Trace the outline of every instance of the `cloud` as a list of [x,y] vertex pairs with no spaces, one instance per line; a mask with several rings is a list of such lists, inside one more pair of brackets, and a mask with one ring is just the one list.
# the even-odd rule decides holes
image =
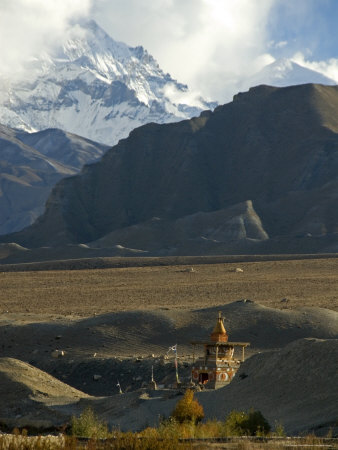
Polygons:
[[0,71],[2,75],[14,77],[20,75],[24,69],[24,63],[44,51],[47,51],[61,43],[70,27],[70,22],[74,19],[88,15],[90,11],[90,0],[0,0],[0,40],[1,64]]
[[164,96],[171,102],[175,104],[183,104],[196,107],[205,108],[205,104],[201,100],[199,92],[190,89],[185,91],[179,90],[176,87],[173,83],[167,83],[163,89]]
[[[0,43],[1,61],[0,72],[12,78],[22,76],[25,63],[43,52],[49,52],[58,46],[75,29],[72,25],[78,18],[94,18],[114,39],[122,41],[132,46],[142,45],[158,60],[160,67],[179,81],[188,84],[195,98],[199,95],[221,102],[229,101],[242,84],[243,80],[257,72],[278,57],[289,57],[296,55],[294,59],[302,65],[318,71],[338,81],[337,59],[324,60],[327,55],[310,57],[322,41],[319,37],[324,36],[326,18],[331,17],[333,26],[336,14],[326,14],[333,5],[338,8],[336,0],[323,0],[320,5],[314,0],[222,0],[0,0]],[[177,93],[169,91],[168,95],[176,98]],[[330,26],[326,34],[332,38]],[[327,37],[327,42],[335,41]]]
[[288,45],[288,41],[283,40],[285,41],[280,41],[278,42],[272,41],[269,43],[269,47],[273,48],[274,49],[281,49],[287,46]]
[[309,55],[307,58],[302,52],[298,52],[292,56],[292,60],[304,67],[318,72],[333,80],[338,84],[338,58],[331,58],[325,61],[311,61]]
[[222,101],[231,99],[240,76],[254,72],[257,65],[257,58],[265,52],[265,42],[267,42],[266,28],[269,12],[275,0],[261,0],[257,2],[250,0],[126,0],[102,0],[96,4],[96,20],[116,39],[121,40],[131,45],[143,45],[158,61],[161,67],[180,81],[188,84],[191,89],[199,91],[213,99]]

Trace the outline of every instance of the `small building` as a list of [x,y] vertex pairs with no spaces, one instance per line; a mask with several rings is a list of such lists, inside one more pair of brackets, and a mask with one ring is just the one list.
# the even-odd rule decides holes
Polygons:
[[[210,389],[218,389],[230,383],[239,368],[245,357],[244,353],[246,347],[251,344],[248,342],[229,342],[227,333],[224,326],[224,319],[220,311],[216,324],[211,334],[209,341],[198,341],[192,342],[194,349],[194,356],[196,346],[203,346],[204,350],[203,356],[193,360],[192,371],[192,381],[202,385]],[[237,359],[235,351],[241,350],[241,359]]]

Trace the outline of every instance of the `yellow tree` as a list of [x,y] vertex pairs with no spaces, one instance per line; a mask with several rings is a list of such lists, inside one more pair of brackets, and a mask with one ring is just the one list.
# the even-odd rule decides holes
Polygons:
[[172,413],[172,417],[180,423],[187,422],[192,422],[196,424],[204,418],[204,411],[202,405],[198,401],[194,399],[194,393],[192,390],[188,389],[181,400],[177,402],[176,406]]

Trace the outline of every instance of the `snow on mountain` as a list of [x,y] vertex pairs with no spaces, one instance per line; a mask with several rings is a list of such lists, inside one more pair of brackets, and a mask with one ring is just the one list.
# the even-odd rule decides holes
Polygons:
[[12,81],[0,78],[0,122],[11,127],[31,132],[49,128],[59,128],[110,145],[127,136],[133,128],[149,122],[165,123],[185,119],[198,114],[203,110],[213,108],[217,104],[207,103],[201,98],[194,98],[192,102],[187,86],[179,83],[168,74],[164,74],[153,57],[142,46],[133,48],[123,43],[115,41],[93,21],[74,26],[74,33],[52,54],[41,55],[28,65],[29,80]]
[[[126,137],[133,128],[149,122],[166,123],[197,116],[204,109],[213,109],[217,104],[207,102],[189,92],[188,88],[163,72],[153,57],[141,46],[134,48],[114,40],[93,21],[75,25],[70,36],[53,52],[41,55],[27,64],[26,78],[8,80],[0,76],[0,123],[10,127],[30,132],[38,131],[49,128],[58,128],[111,146],[120,139]],[[265,67],[258,73],[240,82],[238,90],[244,90],[260,84],[283,86],[306,83],[335,84],[334,81],[317,72],[308,69],[290,60],[281,59]]]
[[281,87],[303,84],[312,83],[328,85],[335,85],[337,84],[335,80],[331,79],[320,73],[304,67],[289,59],[281,58],[266,66],[260,71],[252,76],[245,79],[241,84],[241,90],[246,90],[252,87],[263,84],[272,86]]

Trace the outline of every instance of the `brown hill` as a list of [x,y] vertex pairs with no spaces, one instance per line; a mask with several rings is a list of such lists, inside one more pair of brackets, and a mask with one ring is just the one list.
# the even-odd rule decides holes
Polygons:
[[253,407],[261,411],[268,419],[271,425],[278,421],[284,425],[286,430],[289,434],[304,433],[322,428],[324,433],[333,428],[337,434],[338,374],[337,368],[338,346],[338,340],[301,339],[293,342],[284,348],[278,351],[255,355],[244,363],[235,379],[229,386],[218,391],[208,393],[206,397],[200,397],[208,417],[216,417],[222,420],[232,409],[247,410]]
[[[90,394],[107,395],[115,391],[113,380],[120,379],[125,388],[130,385],[140,387],[142,382],[132,383],[136,368],[134,361],[127,369],[114,364],[114,358],[156,355],[156,357],[165,355],[171,345],[177,344],[179,357],[192,356],[193,349],[190,341],[208,338],[220,309],[226,317],[225,326],[232,340],[251,342],[246,355],[283,347],[298,338],[338,339],[338,313],[324,308],[277,309],[263,306],[251,301],[246,300],[210,308],[190,310],[174,309],[161,309],[150,311],[129,311],[106,314],[80,320],[56,320],[52,322],[29,323],[15,322],[4,314],[0,324],[1,355],[27,361],[77,388]],[[61,358],[54,358],[51,353],[57,349],[65,351],[65,356]],[[97,373],[103,377],[100,383],[94,382],[92,376]]]
[[89,247],[98,248],[111,247],[119,243],[122,247],[147,249],[151,253],[161,252],[178,254],[179,250],[188,246],[187,254],[199,254],[202,246],[212,246],[218,250],[240,250],[239,241],[246,249],[250,244],[253,248],[255,243],[267,239],[267,234],[263,228],[260,220],[253,208],[251,200],[222,210],[207,212],[199,212],[173,220],[166,220],[155,217],[145,222],[113,231],[102,238],[91,243]]
[[[175,378],[173,361],[162,358],[173,344],[178,343],[179,369],[181,380],[190,380],[191,345],[189,341],[204,338],[212,331],[219,308],[227,315],[225,325],[231,339],[251,341],[251,356],[242,366],[232,385],[215,392],[202,392],[199,397],[208,418],[223,418],[232,409],[259,408],[273,425],[276,419],[283,423],[288,433],[304,432],[321,427],[327,431],[336,419],[337,389],[337,373],[336,369],[338,324],[336,312],[318,308],[304,308],[297,310],[279,310],[265,307],[249,301],[239,301],[221,307],[198,310],[161,310],[144,312],[133,311],[102,315],[83,320],[58,319],[52,322],[31,323],[23,316],[16,321],[3,315],[0,326],[1,354],[5,356],[0,359],[0,422],[8,427],[21,426],[44,428],[61,425],[88,405],[92,406],[102,418],[112,425],[126,429],[138,429],[158,422],[159,414],[168,416],[178,398],[176,393],[156,391],[152,398],[133,391],[149,380],[153,365],[156,382],[173,382]],[[104,397],[117,393],[117,379],[126,393],[122,396]],[[55,348],[66,350],[63,357],[53,357]],[[102,398],[92,398],[76,389]],[[143,358],[153,352],[155,357]],[[30,360],[30,365],[18,360]]]
[[[37,429],[44,429],[62,425],[70,418],[71,405],[75,404],[82,398],[89,396],[65,384],[42,371],[24,362],[11,358],[6,358],[2,357],[0,360],[0,424],[10,427],[29,427]],[[58,405],[67,406],[68,412],[62,411],[62,407],[58,412]]]
[[[229,386],[215,391],[206,391],[197,393],[198,400],[203,406],[206,418],[223,420],[231,410],[247,410],[253,408],[260,410],[274,428],[276,422],[282,424],[289,435],[313,432],[324,435],[331,430],[335,436],[337,432],[338,373],[336,369],[338,342],[334,339],[325,340],[308,338],[294,341],[284,348],[254,355],[241,365],[239,372]],[[168,417],[179,399],[177,393],[168,391],[155,391],[147,393],[140,391],[105,397],[91,397],[64,384],[45,373],[23,362],[9,358],[0,358],[0,391],[2,401],[0,405],[0,422],[8,427],[15,426],[23,426],[41,429],[59,426],[69,421],[71,415],[77,414],[89,406],[111,427],[116,427],[122,430],[138,430],[148,426],[158,426],[159,416]],[[114,385],[115,375],[109,374],[109,382],[105,381],[107,390]],[[139,365],[134,363],[127,368],[135,374],[139,372]],[[114,367],[114,362],[110,360],[110,372]],[[86,371],[86,364],[82,364],[82,369]],[[78,372],[77,377],[81,379],[82,373]]]
[[240,300],[235,302],[204,309],[167,310],[163,309],[148,311],[137,310],[116,312],[83,319],[64,322],[22,324],[16,325],[6,321],[6,314],[0,324],[0,338],[3,343],[2,354],[20,359],[50,360],[50,352],[45,353],[46,348],[52,350],[56,347],[66,350],[73,356],[87,356],[96,352],[102,355],[129,355],[133,353],[143,355],[154,353],[160,354],[176,342],[183,353],[192,352],[191,339],[203,340],[209,333],[221,308],[225,316],[225,326],[233,340],[250,341],[253,352],[284,346],[294,340],[307,337],[313,337],[323,339],[338,338],[338,312],[322,308],[278,309],[264,306],[249,300]]
[[[338,214],[336,206],[338,195],[338,123],[338,87],[309,84],[284,88],[260,86],[236,96],[232,102],[191,120],[167,125],[150,124],[137,129],[108,152],[99,163],[86,167],[82,174],[61,181],[50,195],[45,214],[31,227],[23,232],[4,238],[26,246],[54,245],[95,241],[110,233],[129,227],[130,234],[124,239],[134,241],[135,232],[133,226],[149,221],[154,217],[175,222],[179,219],[201,212],[208,213],[227,209],[237,204],[248,204],[250,200],[264,231],[259,234],[260,247],[252,249],[238,234],[229,241],[245,243],[240,252],[284,252],[285,242],[291,240],[293,248],[300,252],[337,250]],[[183,248],[189,253],[190,241],[202,228],[199,220],[192,222],[193,235],[185,237]],[[161,235],[162,254],[171,250],[171,237],[166,243],[166,236]],[[210,247],[200,248],[200,252],[217,252],[213,242]],[[224,234],[228,243],[232,224]],[[132,248],[141,248],[145,238],[141,235],[139,245]]]

